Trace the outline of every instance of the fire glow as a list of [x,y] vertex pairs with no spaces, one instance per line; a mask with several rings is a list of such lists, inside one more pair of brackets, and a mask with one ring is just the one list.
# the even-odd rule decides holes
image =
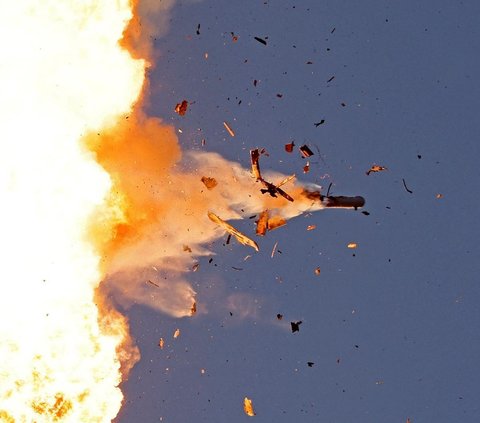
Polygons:
[[[10,16],[0,28],[5,50],[0,76],[3,100],[1,106],[3,154],[0,158],[1,217],[5,227],[0,241],[6,254],[2,287],[0,333],[0,421],[13,422],[29,421],[104,422],[115,418],[123,401],[119,385],[139,356],[129,337],[127,320],[105,301],[110,293],[124,306],[137,302],[177,317],[190,316],[195,306],[195,293],[184,274],[192,267],[192,258],[209,254],[206,244],[222,236],[225,232],[208,218],[215,213],[227,221],[267,210],[284,219],[324,207],[361,206],[356,200],[320,196],[319,192],[292,183],[288,190],[293,201],[274,196],[279,188],[266,181],[285,179],[283,175],[265,172],[266,195],[252,173],[214,153],[194,152],[182,154],[173,128],[142,112],[141,103],[146,91],[145,80],[149,45],[142,42],[137,16],[132,20],[132,5],[129,0],[68,2],[26,0],[2,5],[1,16]],[[207,190],[201,179],[215,175],[217,186]]]

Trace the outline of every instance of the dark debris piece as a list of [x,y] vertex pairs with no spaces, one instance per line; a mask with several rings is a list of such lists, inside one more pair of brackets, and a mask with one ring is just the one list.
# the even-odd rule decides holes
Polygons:
[[176,104],[174,111],[181,116],[183,116],[186,114],[188,106],[188,102],[185,100],[184,100],[180,103]]
[[276,316],[278,320],[282,320],[283,316],[282,314],[277,314]]
[[196,34],[199,35],[200,35],[200,24],[197,25]]
[[291,322],[291,329],[292,333],[297,332],[299,332],[299,328],[302,323],[302,321],[298,321],[296,322]]
[[325,119],[321,119],[319,122],[315,123],[314,122],[315,127],[317,127],[325,123]]
[[309,362],[311,361],[307,362],[308,367],[313,367],[314,366],[314,362]]
[[313,151],[305,144],[299,148],[301,153],[302,153],[303,157],[305,157],[306,158],[311,156],[314,155]]
[[262,38],[255,36],[254,39],[260,43],[264,45],[268,45],[267,44],[266,40],[262,39]]
[[327,83],[332,82],[334,80],[335,76],[332,76],[331,78],[327,80]]
[[402,181],[405,189],[408,193],[413,194],[413,191],[412,191],[407,187],[405,179],[402,178]]
[[285,151],[289,153],[293,152],[293,148],[295,145],[294,141],[291,142],[286,144],[285,145]]
[[361,213],[367,216],[371,214],[367,211],[362,211]]

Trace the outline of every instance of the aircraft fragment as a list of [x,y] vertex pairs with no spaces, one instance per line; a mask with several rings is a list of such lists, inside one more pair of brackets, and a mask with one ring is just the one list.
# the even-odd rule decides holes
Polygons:
[[260,251],[258,246],[257,243],[248,237],[226,222],[214,213],[209,211],[208,216],[211,221],[223,227],[227,232],[235,237],[241,244],[253,247],[256,251]]

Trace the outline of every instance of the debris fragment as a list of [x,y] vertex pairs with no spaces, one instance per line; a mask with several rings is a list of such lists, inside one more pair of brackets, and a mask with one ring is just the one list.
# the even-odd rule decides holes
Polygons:
[[233,130],[228,123],[224,121],[223,124],[227,131],[231,137],[235,137],[235,134]]
[[439,199],[443,198],[443,194],[439,193],[437,195],[436,193],[436,198]]
[[244,412],[249,416],[255,416],[256,414],[254,411],[253,407],[252,400],[247,397],[245,397],[244,400]]
[[278,314],[276,315],[277,319],[278,320],[282,320],[283,319],[283,315],[282,314]]
[[310,169],[310,163],[308,162],[304,165],[303,170],[303,172],[306,173],[308,173]]
[[320,119],[322,120],[316,123],[314,123],[314,126],[317,127],[323,124],[324,122],[325,124],[325,119]]
[[250,246],[259,252],[259,249],[257,243],[239,231],[212,212],[209,211],[208,214],[209,219],[220,226],[222,226],[227,232],[235,237],[241,244]]
[[332,76],[331,78],[327,80],[327,83],[332,82],[335,77],[336,76]]
[[302,323],[302,321],[298,321],[296,322],[291,322],[291,329],[292,333],[297,332],[299,332],[299,328]]
[[149,283],[157,287],[161,287],[159,285],[154,282],[150,280],[148,280],[148,284]]
[[188,106],[188,102],[185,100],[184,99],[181,103],[177,103],[174,110],[175,110],[175,112],[181,116],[183,116],[186,114]]
[[269,218],[267,222],[267,227],[270,231],[278,228],[282,226],[286,225],[286,219],[280,216],[273,216]]
[[237,42],[238,40],[238,36],[233,33],[235,32],[230,32],[232,39],[233,42]]
[[207,188],[208,189],[210,190],[216,187],[218,183],[217,184],[216,178],[203,176],[201,179],[201,180]]
[[283,96],[283,94],[279,93],[278,93],[275,95],[279,98],[282,98]]
[[347,248],[352,249],[356,249],[357,247],[357,243],[349,243],[347,246]]
[[174,333],[173,336],[174,339],[178,338],[180,335],[180,329],[177,328]]
[[320,275],[321,271],[320,267],[316,267],[318,268],[315,268],[314,272],[316,275]]
[[286,144],[285,145],[285,151],[289,153],[292,153],[293,152],[293,148],[295,145],[294,141],[291,142]]
[[197,271],[199,267],[199,263],[195,263],[192,267],[192,271],[195,272]]
[[369,175],[370,173],[374,173],[382,171],[387,170],[387,168],[383,166],[376,165],[372,165],[370,169],[366,172],[366,175]]
[[314,362],[309,362],[311,361],[307,362],[308,367],[313,367],[314,366]]
[[276,242],[273,247],[272,250],[271,255],[271,257],[272,259],[275,254],[277,248],[278,242]]
[[413,194],[413,191],[412,191],[407,187],[405,179],[402,178],[402,181],[405,189],[408,193]]
[[190,310],[190,314],[191,316],[195,315],[197,311],[196,302],[193,302],[192,306]]
[[192,250],[188,245],[183,245],[183,251],[186,252],[190,252],[191,254]]
[[371,214],[367,211],[362,211],[361,213],[367,216]]
[[259,158],[260,154],[258,149],[255,149],[250,151],[251,159],[252,172],[254,176],[257,180],[261,180],[262,179],[259,165]]
[[200,35],[200,24],[197,25],[196,34],[199,35]]
[[259,164],[259,157],[261,152],[257,149],[255,149],[250,151],[252,170],[254,177],[259,181],[266,187],[260,190],[264,194],[268,192],[272,197],[277,197],[277,194],[279,194],[289,201],[293,202],[294,200],[291,196],[281,189],[280,186],[283,185],[293,179],[296,175],[292,175],[286,178],[277,185],[275,185],[263,179],[261,175]]
[[260,236],[264,236],[266,234],[268,227],[268,210],[263,210],[265,211],[262,211],[257,222],[256,230],[256,234]]
[[304,158],[310,157],[310,156],[314,155],[313,151],[305,144],[299,148]]
[[256,36],[253,38],[260,43],[264,45],[268,45],[267,44],[266,40]]
[[160,348],[161,349],[165,348],[164,347],[164,340],[165,339],[161,338],[160,337],[158,345]]
[[316,225],[308,225],[307,227],[307,231],[310,231],[316,229]]

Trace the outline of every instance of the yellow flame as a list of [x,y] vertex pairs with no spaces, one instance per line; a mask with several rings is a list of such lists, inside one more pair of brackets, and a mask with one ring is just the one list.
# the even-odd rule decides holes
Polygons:
[[0,307],[0,422],[105,422],[115,418],[121,404],[119,347],[124,342],[125,322],[115,314],[108,317],[111,328],[107,333],[99,322],[106,317],[100,315],[94,300],[94,293],[100,279],[99,259],[94,250],[84,239],[85,226],[90,215],[102,202],[111,185],[109,176],[80,145],[79,141],[87,132],[96,131],[130,110],[142,87],[145,63],[133,58],[117,44],[131,16],[129,0],[97,1],[20,0],[0,2],[1,25],[0,106],[1,131],[0,184],[2,234],[0,241],[2,268]]

